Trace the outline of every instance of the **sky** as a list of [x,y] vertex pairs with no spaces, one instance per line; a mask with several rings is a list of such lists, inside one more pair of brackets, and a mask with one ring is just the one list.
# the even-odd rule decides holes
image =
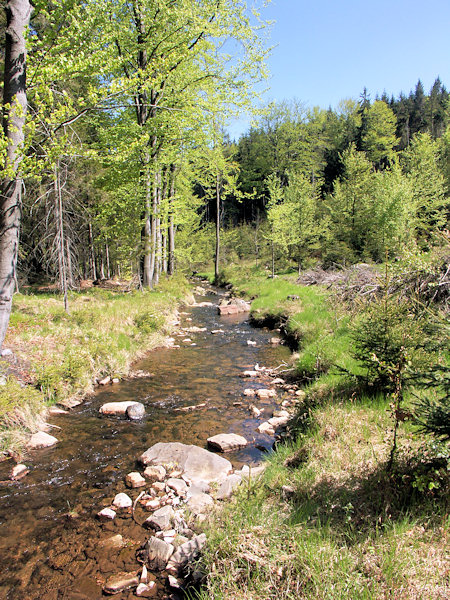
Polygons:
[[[450,90],[450,0],[274,0],[260,12],[265,20],[273,21],[267,43],[275,46],[268,60],[270,77],[264,86],[270,88],[263,96],[263,102],[296,99],[310,107],[335,108],[341,99],[348,98],[358,99],[366,86],[372,100],[384,91],[396,97],[402,92],[408,94],[420,78],[427,94],[438,75],[446,87]],[[232,140],[249,129],[251,118],[244,116],[232,122],[228,128]]]

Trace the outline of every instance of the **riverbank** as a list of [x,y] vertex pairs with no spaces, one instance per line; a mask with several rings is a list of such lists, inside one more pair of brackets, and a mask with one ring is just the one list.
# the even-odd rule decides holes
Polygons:
[[392,443],[393,423],[389,398],[366,394],[344,370],[332,367],[336,363],[352,372],[360,368],[349,352],[351,341],[349,326],[355,314],[318,286],[306,288],[295,283],[294,277],[269,279],[263,273],[241,267],[226,273],[234,291],[253,299],[251,315],[255,321],[278,323],[286,333],[289,343],[298,343],[296,373],[305,386],[306,399],[291,427],[294,434],[289,442],[278,446],[268,459],[268,467],[255,486],[238,492],[222,511],[213,514],[206,528],[208,548],[204,556],[205,582],[197,597],[202,600],[331,599],[445,599],[450,593],[448,470],[448,446],[418,435],[410,420],[401,421],[398,433],[398,448],[394,468],[389,472],[387,468]]
[[113,285],[102,287],[91,286],[69,294],[70,315],[65,312],[62,298],[57,294],[46,291],[30,290],[15,295],[9,329],[4,346],[7,350],[0,363],[0,454],[22,452],[29,435],[45,427],[46,408],[56,404],[69,407],[77,403],[100,382],[108,384],[130,374],[132,363],[154,348],[165,343],[177,320],[177,307],[184,301],[193,299],[186,279],[177,278],[161,282],[155,291],[128,291],[125,286]]

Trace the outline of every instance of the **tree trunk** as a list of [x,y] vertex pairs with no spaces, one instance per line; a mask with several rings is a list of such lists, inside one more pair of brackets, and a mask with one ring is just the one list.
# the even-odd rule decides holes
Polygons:
[[9,0],[6,4],[6,28],[4,76],[3,115],[3,127],[7,145],[5,165],[11,174],[2,180],[0,203],[0,342],[0,349],[3,344],[10,318],[12,300],[15,284],[21,217],[21,202],[22,176],[20,171],[21,151],[24,140],[24,128],[27,109],[26,82],[26,58],[27,54],[25,38],[25,32],[30,20],[31,6],[29,0]]
[[109,248],[107,240],[106,239],[105,247],[106,257],[107,277],[109,279],[111,279],[111,268],[110,263]]
[[57,244],[58,265],[60,290],[63,295],[65,312],[69,314],[67,277],[67,266],[66,261],[64,228],[63,213],[60,172],[60,164],[58,160],[55,166],[54,183],[55,209],[56,232]]
[[220,176],[217,172],[216,179],[216,241],[215,264],[215,279],[217,283],[219,276],[220,249]]
[[97,280],[97,275],[95,258],[95,254],[93,236],[92,225],[89,221],[89,252],[90,254],[91,272],[93,280]]
[[168,219],[168,274],[173,276],[175,268],[175,234],[174,230],[173,207],[173,201],[175,193],[175,165],[171,164],[171,177],[169,194]]

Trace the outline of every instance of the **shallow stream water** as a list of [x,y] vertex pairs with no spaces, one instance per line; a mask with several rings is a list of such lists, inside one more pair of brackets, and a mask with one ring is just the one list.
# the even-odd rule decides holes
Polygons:
[[[179,348],[160,348],[152,352],[134,368],[150,375],[125,380],[118,384],[101,388],[68,414],[51,417],[50,423],[61,428],[50,431],[60,440],[55,447],[34,452],[26,462],[31,471],[23,480],[0,484],[0,600],[96,600],[102,598],[101,583],[109,576],[120,571],[136,570],[136,549],[149,535],[130,519],[117,518],[111,523],[100,525],[95,516],[100,509],[109,504],[116,493],[125,490],[123,481],[126,474],[136,469],[136,459],[154,443],[176,441],[206,447],[207,438],[218,433],[237,432],[253,442],[244,449],[227,455],[234,465],[255,464],[261,460],[262,448],[270,449],[274,439],[256,432],[257,425],[267,419],[277,405],[274,400],[258,401],[257,406],[267,408],[260,419],[253,418],[248,409],[250,399],[241,395],[246,387],[262,387],[261,382],[241,378],[239,374],[257,364],[275,367],[287,359],[290,351],[284,346],[271,347],[268,342],[273,333],[251,327],[247,315],[218,316],[217,305],[222,294],[210,289],[207,296],[197,298],[198,302],[211,301],[214,306],[190,307],[181,316],[181,328],[207,328],[202,332],[190,332],[176,337]],[[136,400],[146,405],[146,417],[141,423],[99,415],[99,407],[107,401]],[[115,554],[101,548],[101,539],[119,532],[129,541],[126,547]],[[7,461],[0,464],[0,480],[6,480],[11,466]],[[169,590],[159,581],[158,598],[169,598]],[[113,597],[123,600],[136,598],[132,592],[124,592]],[[200,404],[205,405],[189,411],[186,407]],[[256,346],[247,345],[247,340],[255,340]],[[220,328],[224,333],[210,334]]]

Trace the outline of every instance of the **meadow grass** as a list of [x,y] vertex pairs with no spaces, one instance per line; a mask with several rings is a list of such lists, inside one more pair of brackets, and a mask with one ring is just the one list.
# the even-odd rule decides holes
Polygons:
[[164,337],[171,331],[177,306],[189,293],[188,283],[182,278],[163,281],[156,290],[123,292],[95,288],[69,293],[70,315],[64,312],[62,299],[59,295],[29,291],[14,296],[10,325],[4,345],[14,351],[14,366],[4,360],[1,365],[4,375],[0,389],[0,452],[19,448],[27,433],[35,431],[42,423],[42,411],[45,406],[79,397],[91,391],[95,380],[107,376],[122,378],[129,372],[132,362],[164,341]]
[[304,385],[306,397],[290,425],[294,434],[287,443],[279,444],[268,458],[266,472],[249,487],[244,484],[235,496],[212,514],[208,523],[208,549],[202,561],[206,575],[203,587],[191,593],[193,598],[223,600],[394,600],[443,600],[450,597],[448,542],[449,537],[448,446],[417,436],[413,425],[408,421],[401,423],[395,464],[391,473],[386,470],[393,437],[392,411],[388,399],[382,395],[369,395],[352,374],[364,374],[363,369],[351,355],[351,323],[358,316],[319,287],[301,287],[288,275],[271,279],[263,272],[242,267],[226,270],[225,279],[233,284],[233,293],[252,297],[251,314],[255,321],[281,324],[288,336],[293,336],[298,350],[294,364],[297,377]]

